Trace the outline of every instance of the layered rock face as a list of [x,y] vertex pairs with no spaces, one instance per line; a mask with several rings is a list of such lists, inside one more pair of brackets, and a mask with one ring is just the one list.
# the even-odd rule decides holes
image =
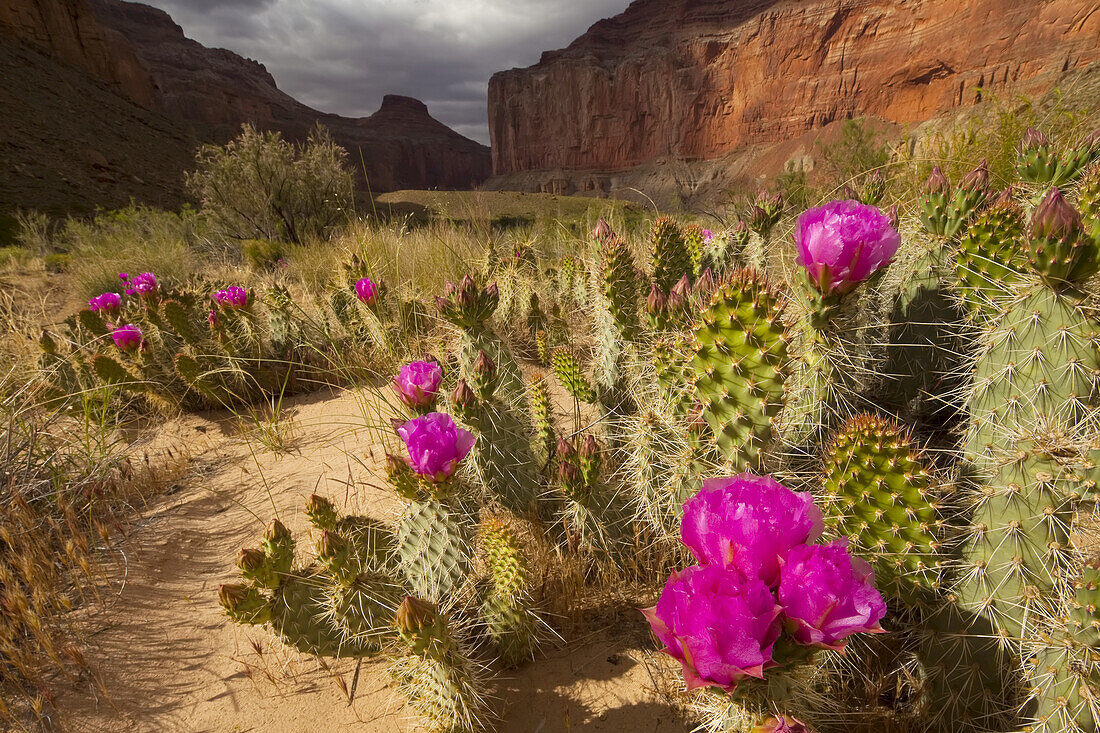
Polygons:
[[82,0],[4,0],[0,5],[0,33],[37,49],[52,57],[91,74],[117,87],[125,96],[139,104],[150,107],[154,105],[154,90],[152,81],[127,42],[121,36],[98,23],[89,6]]
[[622,171],[660,159],[709,160],[739,152],[751,145],[788,140],[847,116],[876,116],[895,123],[919,122],[950,109],[980,101],[983,94],[1042,91],[1061,75],[1100,59],[1100,12],[1092,0],[638,0],[619,16],[599,22],[566,49],[544,54],[536,66],[497,73],[490,81],[489,107],[494,173],[526,187],[592,190],[606,184],[597,176],[573,174],[577,171]]
[[226,140],[248,121],[263,129],[278,131],[293,140],[303,140],[318,121],[330,130],[335,140],[348,150],[351,163],[362,174],[365,165],[366,181],[374,192],[403,188],[468,189],[489,177],[491,165],[490,149],[464,137],[430,117],[426,106],[417,100],[387,95],[380,110],[367,118],[354,119],[318,112],[282,92],[263,64],[223,49],[210,49],[187,37],[167,13],[146,5],[118,0],[90,0],[99,22],[126,37],[155,83],[157,106],[167,114],[193,123],[203,139]]

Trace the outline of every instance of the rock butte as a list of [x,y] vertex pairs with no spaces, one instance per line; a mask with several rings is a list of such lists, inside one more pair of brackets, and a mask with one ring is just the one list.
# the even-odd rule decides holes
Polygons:
[[855,116],[873,116],[895,123],[921,122],[950,109],[978,102],[984,93],[1045,92],[1063,73],[1081,69],[1100,58],[1100,14],[1093,0],[1051,0],[1039,3],[1005,0],[636,0],[621,15],[599,22],[566,49],[545,53],[535,66],[496,73],[490,81],[489,104],[495,187],[554,188],[562,192],[607,187],[599,173],[623,171],[661,159],[700,161],[735,153],[751,145],[792,139],[833,121]]

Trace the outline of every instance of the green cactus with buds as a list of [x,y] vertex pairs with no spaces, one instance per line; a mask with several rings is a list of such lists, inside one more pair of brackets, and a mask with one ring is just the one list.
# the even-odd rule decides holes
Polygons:
[[584,374],[573,353],[566,347],[560,347],[554,351],[552,359],[552,367],[555,375],[568,392],[581,402],[592,404],[597,403],[599,398],[595,390]]
[[1061,154],[1055,151],[1048,137],[1040,131],[1029,127],[1018,149],[1017,170],[1023,180],[1030,183],[1054,186],[1062,186],[1072,181],[1093,161],[1100,158],[1100,131],[1095,132],[1084,139],[1076,146]]
[[934,168],[929,178],[922,187],[922,197],[920,201],[920,218],[928,232],[951,239],[965,227],[969,218],[985,201],[988,195],[989,175],[985,160],[979,166],[964,177],[953,189],[938,166]]
[[935,484],[907,433],[900,425],[876,416],[862,415],[850,419],[838,430],[824,456],[824,479],[821,496],[828,526],[837,534],[850,538],[853,553],[869,558],[875,570],[877,588],[913,602],[915,585],[933,589],[938,586],[944,534]]
[[544,467],[553,457],[557,440],[555,436],[549,391],[544,378],[540,374],[531,383],[530,398],[535,439],[534,447],[537,458]]
[[480,539],[488,575],[488,584],[481,598],[480,611],[489,636],[496,648],[504,666],[516,666],[531,658],[536,641],[537,619],[530,607],[528,596],[528,564],[513,532],[505,522],[495,517],[489,517],[480,524]]
[[737,272],[717,290],[694,331],[690,366],[697,398],[701,403],[704,418],[712,430],[724,460],[736,471],[760,469],[772,439],[777,418],[784,404],[786,380],[790,372],[788,349],[791,339],[782,321],[784,302],[762,274],[746,269]]
[[684,276],[692,272],[693,268],[691,255],[684,237],[684,233],[680,226],[669,216],[660,216],[654,223],[651,234],[651,266],[653,273],[653,284],[663,291],[668,292]]
[[472,657],[467,645],[448,619],[431,604],[409,596],[398,609],[396,622],[400,637],[409,651],[391,667],[391,675],[410,704],[420,715],[427,729],[433,733],[471,733],[483,729],[491,713],[485,697],[484,673]]
[[1010,188],[976,218],[961,238],[957,252],[955,267],[959,280],[958,289],[971,317],[981,322],[996,317],[1010,297],[1014,286],[1022,281],[1028,265],[1023,243],[1024,232],[1022,211],[1012,198],[1012,193]]

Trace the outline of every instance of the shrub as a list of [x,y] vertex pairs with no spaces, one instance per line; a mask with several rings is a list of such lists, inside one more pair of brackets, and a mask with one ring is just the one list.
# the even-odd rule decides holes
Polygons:
[[242,242],[242,255],[251,268],[258,271],[274,269],[281,260],[285,260],[289,253],[290,249],[285,243],[279,241],[267,239],[250,239]]
[[327,131],[318,125],[304,144],[296,145],[283,139],[278,132],[261,132],[246,124],[238,137],[224,146],[206,145],[198,153],[196,171],[188,176],[188,186],[201,202],[202,211],[220,234],[228,238],[241,240],[257,238],[288,241],[297,245],[321,237],[346,216],[353,204],[353,178],[346,162],[347,153],[333,141]]
[[71,256],[65,253],[52,253],[45,256],[44,261],[44,265],[47,271],[54,273],[61,273],[66,271],[70,262]]

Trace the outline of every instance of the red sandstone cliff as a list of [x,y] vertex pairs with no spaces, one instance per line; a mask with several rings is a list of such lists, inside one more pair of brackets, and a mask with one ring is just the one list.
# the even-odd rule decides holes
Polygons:
[[522,172],[545,172],[538,184],[565,190],[599,187],[605,183],[569,171],[621,171],[662,159],[701,160],[734,153],[749,145],[791,139],[835,120],[853,116],[873,116],[900,123],[920,122],[947,110],[979,101],[982,90],[1040,91],[1058,75],[1100,59],[1100,7],[1092,0],[674,0],[635,0],[623,14],[600,22],[564,50],[545,53],[536,66],[497,73],[489,83],[489,110],[494,172],[531,185],[539,178]]

